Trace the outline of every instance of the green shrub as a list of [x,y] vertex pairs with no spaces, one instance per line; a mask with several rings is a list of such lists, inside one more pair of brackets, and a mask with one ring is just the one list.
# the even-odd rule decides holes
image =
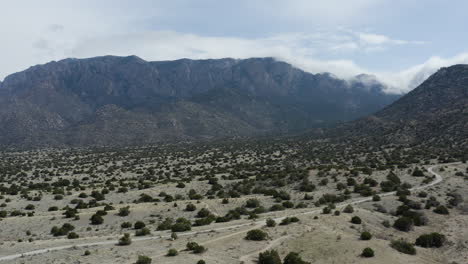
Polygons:
[[142,255],[138,256],[138,258],[135,264],[150,264],[152,263],[152,259],[150,257],[146,256],[140,256]]
[[303,260],[302,259],[298,253],[294,252],[291,252],[287,254],[287,255],[284,259],[283,264],[311,264],[308,262],[306,262]]
[[90,220],[92,225],[98,225],[103,224],[104,220],[102,216],[98,214],[95,214],[91,216]]
[[138,236],[143,236],[151,234],[151,232],[147,227],[143,227],[143,228],[136,230],[135,235]]
[[369,232],[366,231],[361,233],[360,238],[362,240],[370,240],[372,238],[372,234]]
[[129,222],[124,222],[121,224],[121,228],[131,228],[132,226],[133,225]]
[[424,234],[420,236],[416,239],[415,245],[426,248],[430,248],[434,247],[438,248],[443,246],[443,245],[446,241],[446,236],[439,233],[434,232],[429,234]]
[[272,250],[270,251],[266,251],[259,254],[258,263],[259,264],[281,264],[281,260],[277,251],[276,250]]
[[412,219],[408,217],[400,217],[395,221],[393,227],[401,231],[407,232],[411,230],[412,230],[414,224],[413,219]]
[[131,240],[130,235],[129,233],[125,233],[124,236],[119,239],[118,245],[124,246],[126,245],[130,245],[132,241]]
[[351,223],[356,224],[361,224],[362,222],[361,218],[357,216],[353,216],[351,220]]
[[169,249],[167,255],[168,256],[176,256],[178,255],[178,251],[176,249],[172,248],[173,249]]
[[146,226],[144,222],[140,221],[138,221],[134,223],[134,229],[141,229],[145,227]]
[[177,222],[173,225],[172,224],[171,231],[174,232],[179,232],[190,231],[191,229],[191,222],[188,220],[184,218],[179,218],[175,221]]
[[127,207],[123,207],[119,209],[119,211],[118,215],[122,217],[128,216],[130,214],[130,210],[128,206]]
[[449,213],[448,209],[444,206],[442,205],[440,205],[436,207],[433,211],[435,213],[444,215],[448,215]]
[[343,212],[346,213],[352,213],[354,212],[354,208],[349,204],[344,208]]
[[391,247],[402,253],[411,255],[415,255],[416,254],[416,250],[412,244],[403,240],[393,240],[391,243]]
[[75,239],[79,238],[79,235],[74,232],[70,232],[67,237],[69,239]]
[[275,227],[276,225],[275,219],[274,221],[272,218],[268,218],[266,221],[267,228],[268,227]]
[[263,231],[258,229],[256,229],[248,231],[247,236],[246,234],[246,239],[249,240],[258,241],[265,240],[268,238],[268,234],[267,233]]
[[368,247],[366,248],[362,251],[361,256],[367,258],[374,257],[374,250]]

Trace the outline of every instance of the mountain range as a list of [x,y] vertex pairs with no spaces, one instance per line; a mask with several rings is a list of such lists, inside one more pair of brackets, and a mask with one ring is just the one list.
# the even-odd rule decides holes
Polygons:
[[[185,59],[170,61],[149,62],[135,56],[124,57],[104,56],[86,59],[67,59],[31,67],[24,71],[7,76],[0,84],[0,145],[6,147],[40,147],[149,144],[158,142],[212,139],[216,138],[287,134],[351,120],[374,113],[398,99],[400,95],[385,93],[385,86],[367,75],[361,75],[349,81],[341,80],[327,73],[315,74],[305,72],[287,63],[270,58],[193,60]],[[382,115],[392,119],[399,114],[386,109]]]

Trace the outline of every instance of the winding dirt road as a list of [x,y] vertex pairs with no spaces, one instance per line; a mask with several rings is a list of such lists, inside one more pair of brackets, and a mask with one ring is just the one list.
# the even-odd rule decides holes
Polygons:
[[[105,245],[116,245],[119,240],[107,240],[105,241],[66,245],[41,249],[10,255],[0,257],[0,261],[12,260],[23,257],[36,255],[40,254],[44,254],[49,252],[63,250],[73,248],[87,247]],[[179,233],[179,237],[189,236],[217,231],[222,231],[240,228],[243,227],[250,226],[250,228],[240,231],[245,232],[262,226],[266,224],[266,220],[260,220],[260,221],[238,224],[234,224],[230,226],[204,230]],[[425,189],[433,186],[443,181],[443,178],[437,173],[432,170],[438,165],[436,165],[428,168],[429,173],[435,176],[435,180],[425,185],[414,187],[410,189],[412,191]],[[132,242],[146,241],[151,240],[167,239],[170,238],[170,233],[164,232],[158,232],[157,234],[149,237],[136,237],[132,238]],[[285,216],[274,218],[275,221],[280,221],[287,217],[315,214],[321,212],[323,208],[315,208],[309,211],[299,213],[295,213]],[[337,205],[337,208],[342,208],[348,205],[354,205],[370,201],[372,201],[372,197],[365,198],[357,198],[352,201],[345,202]],[[397,192],[387,192],[387,193],[378,194],[383,197],[394,195]],[[231,233],[224,236],[215,238],[212,240],[219,240],[232,235]],[[210,241],[206,241],[206,243],[210,243]]]

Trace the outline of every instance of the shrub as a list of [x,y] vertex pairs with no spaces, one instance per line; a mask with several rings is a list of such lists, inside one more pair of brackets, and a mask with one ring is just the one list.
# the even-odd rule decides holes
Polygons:
[[119,209],[119,211],[118,215],[124,217],[124,216],[128,216],[130,214],[130,210],[128,206],[127,207],[123,207]]
[[272,250],[270,251],[266,251],[259,254],[258,263],[259,264],[281,264],[281,260],[277,251],[276,250]]
[[151,234],[150,230],[146,227],[144,227],[140,229],[135,232],[135,235],[138,236],[143,236]]
[[380,196],[376,194],[376,195],[373,196],[372,200],[376,202],[379,201],[381,201],[381,197]]
[[104,220],[102,216],[98,214],[95,214],[91,216],[90,220],[92,225],[98,225],[103,224]]
[[79,235],[74,232],[70,232],[67,237],[69,239],[75,239],[79,238]]
[[362,240],[370,240],[372,238],[372,234],[369,232],[366,231],[361,233],[360,238]]
[[125,222],[121,224],[121,228],[131,228],[132,226],[133,225],[129,222]]
[[393,240],[391,243],[391,247],[402,253],[411,255],[415,255],[416,254],[416,250],[412,244],[403,240]]
[[150,264],[152,263],[152,259],[150,257],[146,256],[140,256],[142,255],[138,256],[138,258],[135,264]]
[[208,216],[212,214],[211,213],[207,208],[203,208],[199,210],[197,214],[197,217],[203,218]]
[[157,229],[158,231],[167,230],[171,229],[171,228],[173,224],[173,219],[171,218],[166,218],[165,220],[158,225]]
[[274,220],[270,218],[269,217],[266,221],[267,228],[268,227],[275,227],[276,225],[276,224],[275,220]]
[[430,248],[434,247],[438,248],[443,246],[443,245],[446,241],[446,236],[441,234],[434,232],[429,234],[424,234],[420,236],[416,239],[415,245],[426,248]]
[[173,225],[172,224],[171,231],[174,232],[179,232],[190,231],[191,229],[191,222],[188,220],[184,218],[179,218],[175,221],[177,222]]
[[205,264],[207,263],[203,260],[200,260],[196,263],[199,264]]
[[343,212],[346,213],[352,213],[354,212],[354,208],[349,204],[344,208]]
[[351,220],[351,223],[356,224],[361,224],[362,222],[361,218],[357,216],[353,216]]
[[196,206],[194,204],[190,203],[188,205],[187,203],[185,210],[188,211],[194,211],[196,210]]
[[130,235],[129,233],[125,233],[124,236],[119,239],[118,245],[124,246],[126,245],[130,245],[132,241],[131,240]]
[[176,249],[172,248],[173,249],[169,249],[167,255],[168,256],[176,256],[178,255],[178,251]]
[[260,201],[257,199],[250,199],[246,201],[246,205],[244,205],[248,208],[255,208],[260,206]]
[[408,217],[399,217],[394,223],[393,227],[401,231],[407,232],[411,230],[412,230],[414,224],[413,219],[412,219]]
[[134,229],[141,229],[145,227],[146,226],[144,222],[140,221],[138,221],[134,223]]
[[91,253],[89,250],[85,250],[84,255],[84,256],[88,256],[92,254]]
[[361,256],[367,258],[374,257],[374,250],[368,247],[366,248],[362,251]]
[[311,264],[308,262],[303,261],[299,254],[294,252],[290,252],[284,259],[283,264]]
[[268,234],[267,233],[263,231],[258,229],[256,229],[248,231],[247,236],[246,234],[246,239],[249,240],[258,241],[265,240],[268,238]]
[[442,205],[440,205],[436,207],[433,211],[435,213],[444,215],[448,215],[449,213],[448,209],[444,206]]

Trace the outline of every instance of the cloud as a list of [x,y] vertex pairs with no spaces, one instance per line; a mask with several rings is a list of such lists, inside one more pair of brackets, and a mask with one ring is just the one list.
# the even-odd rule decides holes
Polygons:
[[311,73],[328,72],[345,79],[364,73],[372,74],[390,86],[389,91],[408,91],[440,67],[456,63],[466,63],[466,54],[445,58],[433,57],[418,65],[390,72],[376,71],[363,66],[370,61],[379,63],[394,56],[393,50],[407,48],[409,52],[430,42],[404,38],[413,34],[394,36],[361,26],[372,25],[373,19],[386,15],[382,6],[392,1],[386,0],[335,0],[321,1],[299,0],[242,0],[236,1],[202,0],[198,1],[184,0],[165,1],[161,0],[141,0],[137,2],[128,0],[83,0],[79,1],[65,0],[18,0],[3,4],[0,19],[0,34],[5,37],[0,43],[0,79],[13,72],[23,70],[32,65],[70,57],[81,58],[111,54],[125,56],[134,54],[148,60],[170,60],[182,58],[198,59],[232,57],[237,58],[260,57],[273,57],[283,60]]
[[441,68],[457,64],[468,64],[468,53],[462,53],[449,58],[443,58],[436,56],[430,58],[422,63],[401,71],[393,73],[389,72],[375,73],[379,80],[384,82],[389,85],[389,92],[406,92],[422,83],[425,80],[431,75]]

